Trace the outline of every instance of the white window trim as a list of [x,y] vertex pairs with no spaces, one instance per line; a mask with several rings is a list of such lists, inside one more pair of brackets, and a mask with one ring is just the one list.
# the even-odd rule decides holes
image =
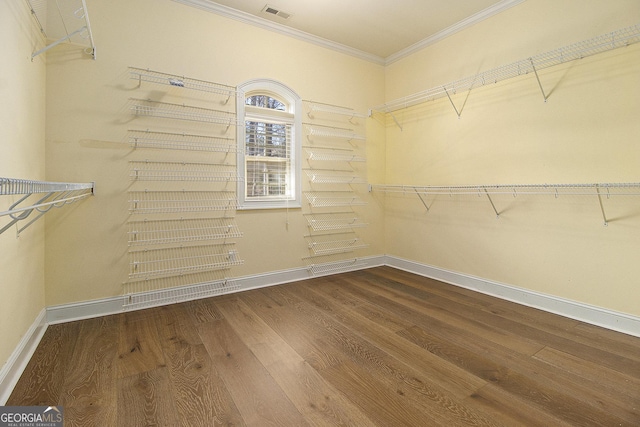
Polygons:
[[[301,146],[302,124],[302,100],[292,89],[277,81],[269,79],[252,79],[237,86],[237,99],[236,103],[238,123],[237,130],[237,162],[238,176],[243,179],[238,180],[237,188],[238,210],[261,209],[301,208],[301,197]],[[276,97],[284,100],[294,109],[290,113],[294,114],[293,126],[291,132],[291,158],[293,174],[293,192],[291,198],[268,198],[251,200],[246,198],[245,165],[245,119],[246,111],[245,100],[246,94],[254,91],[265,93],[271,93]]]

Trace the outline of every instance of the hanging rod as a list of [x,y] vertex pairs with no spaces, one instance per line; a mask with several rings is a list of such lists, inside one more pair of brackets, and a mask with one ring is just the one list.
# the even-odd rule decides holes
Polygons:
[[[81,41],[83,45],[89,45],[84,51],[91,55],[93,59],[96,59],[96,49],[91,29],[88,12],[85,0],[59,0],[55,2],[55,11],[51,10],[52,2],[45,0],[27,0],[30,11],[45,39],[57,39],[45,47],[32,53],[32,59],[54,47],[66,41],[74,42]],[[50,18],[58,18],[53,20]]]
[[[39,214],[16,232],[20,233],[52,208],[59,207],[78,201],[86,197],[94,194],[95,183],[69,183],[38,181],[7,178],[0,178],[0,196],[7,195],[22,195],[23,197],[11,205],[7,211],[0,211],[0,216],[10,216],[11,221],[0,229],[0,235],[14,224],[27,219],[36,210]],[[45,194],[34,203],[27,204],[26,206],[20,206],[31,196],[37,194]]]
[[633,44],[640,41],[640,24],[628,27],[590,39],[573,44],[483,72],[475,75],[406,96],[372,108],[370,112],[375,111],[388,113],[437,99],[447,97],[460,91],[469,91],[474,88],[490,84],[531,73],[537,74],[539,70]]
[[228,97],[224,104],[233,96],[237,93],[234,87],[217,83],[201,80],[186,77],[152,70],[133,67],[129,67],[130,78],[136,80],[140,83],[144,81],[153,83],[166,85],[199,91],[224,95]]
[[423,186],[401,185],[370,185],[371,190],[386,193],[400,193],[406,195],[410,194],[417,195],[428,212],[430,208],[422,196],[431,195],[474,195],[487,197],[497,217],[501,216],[490,196],[495,195],[510,195],[514,197],[521,195],[552,195],[556,198],[562,196],[597,196],[604,223],[604,225],[608,225],[608,221],[602,200],[603,195],[609,198],[613,196],[640,196],[640,183],[588,183],[566,184],[528,184],[500,185],[474,185],[452,186]]

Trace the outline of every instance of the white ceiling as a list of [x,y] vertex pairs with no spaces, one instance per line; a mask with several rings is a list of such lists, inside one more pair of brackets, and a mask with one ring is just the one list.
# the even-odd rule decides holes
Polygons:
[[[380,63],[387,63],[470,25],[520,3],[525,0],[215,0],[174,0],[249,23],[264,27],[362,57]],[[262,11],[268,6],[291,15],[288,19]]]

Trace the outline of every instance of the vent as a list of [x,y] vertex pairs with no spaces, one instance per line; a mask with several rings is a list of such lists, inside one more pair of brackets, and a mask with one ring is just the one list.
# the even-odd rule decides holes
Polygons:
[[273,7],[268,5],[267,5],[263,8],[262,12],[270,15],[276,16],[285,20],[290,18],[292,14],[284,12]]

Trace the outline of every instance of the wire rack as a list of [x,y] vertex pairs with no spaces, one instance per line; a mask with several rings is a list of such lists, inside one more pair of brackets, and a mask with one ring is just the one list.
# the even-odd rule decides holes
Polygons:
[[93,190],[95,183],[76,183],[54,182],[30,180],[9,178],[0,178],[0,196],[5,195],[13,195],[28,194],[83,190]]
[[205,163],[175,162],[143,161],[130,161],[130,179],[140,181],[183,181],[216,182],[234,182],[239,180],[235,166]]
[[468,77],[394,100],[372,108],[372,110],[383,112],[391,112],[436,99],[447,97],[460,91],[469,91],[475,88],[531,73],[535,73],[539,70],[629,45],[640,41],[640,24],[638,24],[554,50],[527,58],[507,65],[502,66]]
[[363,177],[341,171],[329,171],[307,170],[306,173],[310,182],[314,183],[329,184],[362,184],[367,182]]
[[159,277],[167,277],[213,270],[226,269],[244,262],[238,258],[237,251],[229,248],[230,244],[220,245],[185,246],[174,248],[157,249],[134,251],[130,251],[130,265],[129,278],[133,280],[149,279]]
[[217,124],[224,125],[229,127],[237,124],[235,113],[226,111],[179,104],[131,98],[132,105],[130,108],[133,115],[138,116],[145,116],[161,118]]
[[129,211],[133,214],[172,213],[195,212],[220,211],[234,209],[237,207],[235,192],[221,191],[129,191]]
[[208,240],[214,240],[238,238],[243,236],[238,227],[232,218],[198,218],[182,219],[145,220],[141,221],[132,221],[128,223],[128,242],[130,246],[143,246],[189,242]]
[[325,215],[315,214],[307,215],[306,220],[311,230],[316,232],[340,230],[350,230],[356,228],[362,228],[367,226],[368,224],[363,222],[360,218],[350,213],[330,213]]
[[373,191],[388,193],[418,194],[429,195],[467,195],[504,194],[516,196],[521,195],[551,195],[555,196],[566,195],[584,195],[591,196],[599,194],[612,196],[617,195],[640,196],[640,183],[579,183],[577,184],[516,184],[482,185],[444,186],[422,186],[400,185],[372,185]]
[[363,243],[358,237],[352,239],[328,241],[314,241],[308,245],[313,255],[321,255],[319,256],[327,255],[350,252],[360,249],[368,248],[368,244]]
[[227,96],[227,100],[236,95],[236,91],[234,87],[212,82],[190,78],[178,75],[133,67],[129,67],[130,78],[142,82],[148,82],[199,91]]
[[350,121],[355,118],[366,118],[366,114],[357,112],[353,109],[346,107],[339,106],[331,104],[322,103],[314,101],[304,101],[309,104],[309,111],[307,114],[310,118],[314,118],[314,113],[325,113],[343,116],[348,117]]
[[372,191],[410,195],[417,195],[427,211],[431,210],[424,197],[428,195],[446,195],[450,197],[456,195],[474,195],[487,198],[497,217],[501,216],[492,197],[496,195],[510,195],[514,197],[521,195],[544,195],[557,197],[564,196],[586,196],[597,197],[605,226],[609,223],[602,197],[610,198],[620,196],[640,196],[640,183],[585,183],[583,184],[527,184],[505,185],[476,185],[454,186],[420,186],[398,185],[371,185]]
[[0,235],[12,226],[29,218],[34,212],[38,214],[23,226],[17,230],[18,234],[28,227],[54,207],[59,208],[83,199],[94,194],[95,183],[72,183],[52,182],[5,178],[0,178],[0,196],[11,195],[22,195],[20,199],[10,205],[8,210],[0,212],[0,217],[9,216],[11,220],[0,229]]
[[312,208],[313,207],[329,207],[352,206],[366,205],[366,203],[355,194],[352,192],[339,192],[323,193],[309,192],[304,194]]
[[315,125],[307,125],[307,130],[308,138],[312,141],[314,136],[316,137],[333,138],[342,139],[350,141],[355,140],[363,141],[367,138],[365,136],[354,132],[352,129],[347,129],[331,127],[327,126]]
[[357,259],[352,259],[333,262],[320,264],[314,264],[309,266],[308,270],[312,275],[316,276],[339,273],[342,272],[351,271],[367,267],[367,265],[365,262],[361,261]]
[[220,281],[201,283],[193,285],[176,287],[168,289],[163,289],[130,294],[124,297],[123,308],[126,310],[135,310],[173,303],[183,302],[215,296],[230,293],[239,290],[241,286],[240,282],[232,280],[220,280]]
[[365,162],[366,158],[350,151],[325,150],[321,149],[315,149],[308,148],[306,151],[308,155],[308,160],[323,161],[331,161],[354,162]]
[[55,40],[43,48],[33,53],[32,58],[64,42],[68,42],[86,46],[85,52],[96,58],[96,49],[91,29],[88,12],[85,0],[57,0],[54,7],[54,2],[47,0],[27,0],[32,15],[36,21],[43,36],[47,39]]
[[238,151],[234,138],[229,138],[213,136],[181,133],[156,132],[145,130],[129,130],[128,135],[128,141],[131,147],[136,148],[142,148],[163,149],[189,151],[202,151],[211,152],[234,153]]

